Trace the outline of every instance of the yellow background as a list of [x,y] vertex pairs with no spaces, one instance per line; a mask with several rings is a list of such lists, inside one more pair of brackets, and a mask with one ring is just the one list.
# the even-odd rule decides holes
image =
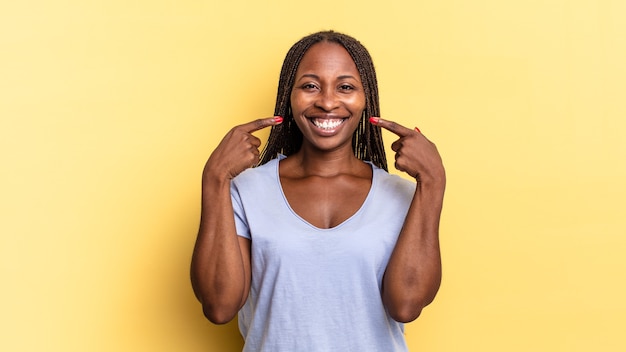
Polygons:
[[383,117],[420,129],[439,146],[448,170],[448,189],[441,230],[445,277],[438,297],[416,322],[407,325],[407,340],[414,351],[626,351],[624,328],[626,321],[626,181],[626,2],[619,0],[536,0],[314,1],[52,1],[32,0],[0,3],[0,265],[0,351],[235,351],[242,346],[235,325],[213,326],[203,318],[188,281],[188,267],[199,216],[200,174],[204,162],[223,134],[233,125],[272,115],[278,74],[284,55],[293,42],[310,32],[332,28],[358,37],[372,52],[379,75]]

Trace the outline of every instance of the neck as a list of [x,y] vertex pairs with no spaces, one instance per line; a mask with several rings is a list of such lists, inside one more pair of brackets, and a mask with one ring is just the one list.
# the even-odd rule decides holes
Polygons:
[[292,155],[294,162],[293,166],[299,169],[299,172],[304,176],[313,176],[330,177],[342,174],[351,174],[358,173],[366,165],[362,161],[355,157],[351,148],[345,148],[341,150],[329,151],[320,151],[307,148],[303,145],[301,149],[296,154]]

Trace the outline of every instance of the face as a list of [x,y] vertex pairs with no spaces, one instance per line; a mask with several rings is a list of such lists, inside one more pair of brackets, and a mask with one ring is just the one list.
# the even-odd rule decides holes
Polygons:
[[365,106],[365,95],[359,73],[353,60],[344,47],[337,43],[321,42],[310,47],[303,57],[296,72],[295,82],[291,95],[291,107],[295,121],[303,134],[303,148],[310,147],[326,151],[344,148],[351,148],[352,136],[357,127]]

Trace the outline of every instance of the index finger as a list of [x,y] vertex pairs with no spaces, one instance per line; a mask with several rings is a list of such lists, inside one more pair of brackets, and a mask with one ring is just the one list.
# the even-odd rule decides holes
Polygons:
[[282,123],[283,118],[279,116],[275,116],[270,118],[262,118],[237,126],[241,129],[248,133],[251,133],[260,130],[264,128]]
[[400,137],[405,137],[415,132],[411,129],[407,128],[395,122],[387,120],[377,117],[371,117],[370,122],[375,125],[379,126],[395,134]]

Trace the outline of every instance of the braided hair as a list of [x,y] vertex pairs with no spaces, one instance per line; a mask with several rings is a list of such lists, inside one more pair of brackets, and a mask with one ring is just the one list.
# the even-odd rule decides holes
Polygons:
[[297,152],[302,144],[303,136],[294,120],[290,104],[290,98],[294,83],[297,69],[304,55],[311,46],[320,42],[330,42],[342,45],[348,52],[354,61],[363,85],[366,105],[352,140],[352,148],[356,157],[364,161],[369,161],[384,170],[388,170],[386,157],[380,128],[368,122],[368,118],[372,116],[380,116],[380,112],[377,79],[372,59],[367,50],[361,43],[354,38],[344,34],[332,31],[323,31],[306,36],[293,45],[288,52],[283,63],[279,80],[276,103],[274,112],[274,116],[281,116],[285,119],[282,124],[272,126],[268,140],[260,156],[259,166],[277,157],[278,153],[288,156]]

